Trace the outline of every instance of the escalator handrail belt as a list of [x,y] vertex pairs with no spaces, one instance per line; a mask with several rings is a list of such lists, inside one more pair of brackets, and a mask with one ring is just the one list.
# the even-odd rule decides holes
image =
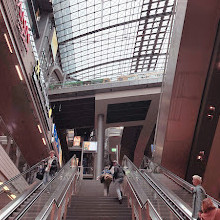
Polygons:
[[[153,212],[156,216],[158,220],[162,220],[161,216],[159,214],[154,207],[149,199],[148,199],[147,203],[149,207],[150,210],[150,207],[153,211]],[[149,213],[151,217],[150,211],[149,209]]]
[[[59,188],[53,193],[54,197],[52,197],[52,199],[45,204],[43,208],[40,212],[36,218],[36,220],[46,219],[49,215],[53,204],[55,204],[58,209],[62,203],[63,202],[71,184],[75,177],[79,173],[74,173],[70,179],[64,183],[63,182],[60,184],[62,188],[60,190],[60,187],[56,187]],[[63,192],[62,194],[64,188],[65,190],[64,194]],[[61,195],[58,194],[61,192]]]
[[26,199],[27,198],[40,187],[43,183],[39,181],[38,181],[34,183],[33,183],[31,187],[20,196],[19,197],[8,204],[2,209],[0,211],[0,219],[3,220],[9,217]]
[[129,179],[130,178],[126,178],[127,181],[131,190],[137,201],[140,207],[143,208],[144,206],[144,204],[139,197],[139,196],[135,189],[132,185]]
[[17,175],[13,177],[7,181],[3,183],[0,187],[0,190],[5,186],[10,184],[11,182],[20,177],[31,171],[37,167],[42,163],[44,163],[44,161],[45,161],[49,158],[46,158],[42,160],[36,164],[31,167],[27,170],[21,173],[20,173]]
[[[193,185],[181,178],[167,169],[162,166],[158,165],[169,177],[173,179],[173,181],[180,185],[189,192],[192,193],[192,192],[191,188],[194,187]],[[209,195],[206,196],[209,197],[213,202],[216,207],[220,207],[220,202],[215,199]]]
[[[59,174],[63,171],[66,166],[69,166],[69,162],[67,162],[59,171],[48,183],[46,186],[46,187],[43,188],[35,197],[29,204],[28,203],[26,207],[25,205],[25,208],[17,215],[19,216],[16,216],[15,220],[18,219],[25,214],[32,205],[49,186],[51,183],[52,182],[54,181],[54,178],[55,180],[58,175],[59,177]],[[41,184],[43,185],[43,183],[41,180]],[[13,212],[9,213],[12,214],[12,213]]]
[[[150,180],[153,184],[154,185],[159,188],[159,190],[163,192],[168,198],[168,199],[172,201],[178,209],[184,213],[184,215],[190,219],[191,219],[191,214],[192,214],[191,212],[185,205],[182,201],[173,195],[171,194],[172,193],[160,184],[155,182],[150,176],[145,173],[145,176],[147,176],[147,178],[144,178],[148,181],[149,178]],[[170,203],[166,200],[164,200],[167,202],[168,205]]]

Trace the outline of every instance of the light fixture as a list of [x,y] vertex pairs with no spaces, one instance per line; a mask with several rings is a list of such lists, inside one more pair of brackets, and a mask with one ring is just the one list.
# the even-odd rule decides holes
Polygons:
[[6,186],[5,186],[2,188],[6,191],[9,191],[9,188]]
[[215,107],[213,106],[209,106],[209,110],[214,111],[215,111]]
[[42,138],[42,140],[44,144],[45,146],[46,144],[46,142],[44,138]]
[[39,132],[42,133],[42,131],[40,125],[37,125]]
[[213,119],[213,115],[211,114],[209,114],[207,115],[208,119],[212,120]]
[[10,53],[13,53],[13,51],[8,38],[6,33],[5,32],[4,36],[8,46]]
[[23,78],[20,70],[18,65],[15,65],[15,67],[17,71],[19,77],[22,82]]
[[0,185],[2,185],[4,183],[0,181]]
[[16,197],[16,195],[12,194],[9,196],[13,199],[17,198]]

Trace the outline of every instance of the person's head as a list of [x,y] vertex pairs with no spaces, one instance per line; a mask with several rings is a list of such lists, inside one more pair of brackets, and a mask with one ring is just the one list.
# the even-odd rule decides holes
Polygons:
[[113,166],[116,166],[118,164],[117,160],[113,160]]
[[203,200],[202,203],[202,211],[205,213],[210,211],[211,210],[215,209],[216,208],[213,203],[211,199],[209,198],[207,198]]
[[49,154],[51,158],[55,155],[55,151],[51,150],[49,153]]
[[194,186],[200,185],[202,182],[202,177],[198,176],[199,175],[194,175],[192,178],[192,182]]
[[103,168],[108,170],[109,168],[109,166],[106,166]]

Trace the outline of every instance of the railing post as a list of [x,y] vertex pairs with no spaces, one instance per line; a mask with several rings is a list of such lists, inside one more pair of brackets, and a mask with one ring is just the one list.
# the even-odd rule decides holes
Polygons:
[[55,219],[55,212],[56,206],[54,202],[53,205],[51,213],[51,219],[50,217],[51,220]]
[[60,220],[61,220],[61,215],[62,207],[62,203],[58,209],[58,215],[57,219]]
[[138,212],[139,218],[137,219],[142,220],[142,210],[140,206],[138,206]]
[[147,220],[151,220],[150,214],[149,211],[149,204],[147,202],[145,206],[146,212],[146,214]]
[[132,214],[132,220],[135,220],[134,207],[134,202],[132,197],[131,196],[131,200]]
[[[67,215],[67,206],[68,206],[68,202],[69,202],[69,193],[71,197],[71,194],[69,189],[69,192],[67,193],[67,195],[66,195],[66,203],[65,203],[64,215],[63,215],[63,218],[65,220],[66,219],[66,215]],[[71,189],[71,188],[70,188]]]

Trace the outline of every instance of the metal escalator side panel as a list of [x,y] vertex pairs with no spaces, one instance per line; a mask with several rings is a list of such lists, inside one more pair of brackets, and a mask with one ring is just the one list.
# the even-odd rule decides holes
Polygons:
[[39,189],[40,186],[42,186],[42,182],[38,181],[37,181],[30,186],[28,190],[24,192],[24,193],[14,200],[12,201],[8,204],[2,209],[0,211],[0,219],[3,220],[8,218],[20,205],[38,189]]

